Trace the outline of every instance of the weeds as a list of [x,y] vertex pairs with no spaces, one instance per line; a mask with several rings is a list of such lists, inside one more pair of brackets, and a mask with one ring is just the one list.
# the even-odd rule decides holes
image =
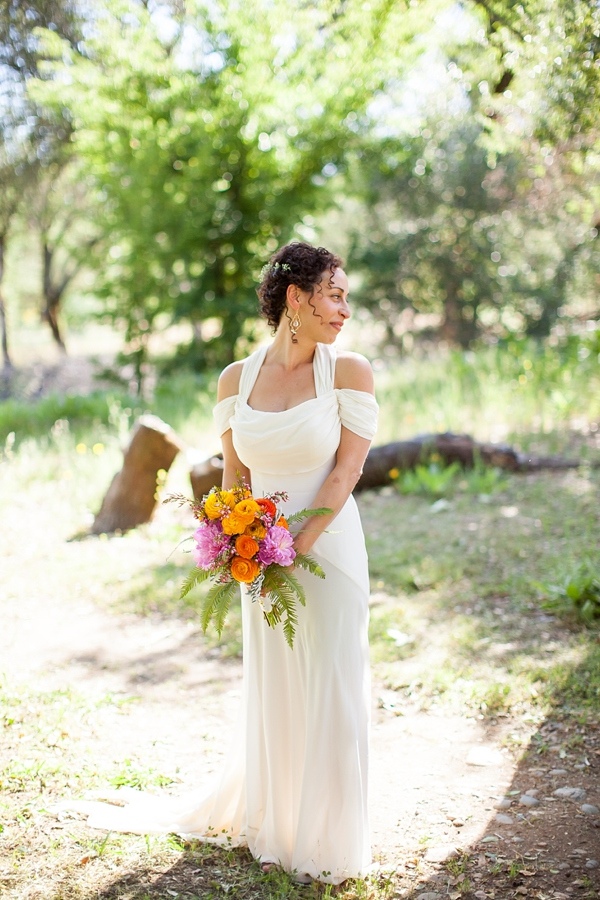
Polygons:
[[536,583],[542,596],[542,608],[563,615],[570,615],[587,625],[591,625],[600,620],[600,571],[588,560],[566,575],[559,584]]

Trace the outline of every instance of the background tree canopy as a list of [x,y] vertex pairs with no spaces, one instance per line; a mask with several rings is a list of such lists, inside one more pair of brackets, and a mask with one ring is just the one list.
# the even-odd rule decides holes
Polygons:
[[[547,335],[559,317],[575,321],[597,316],[598,226],[598,130],[600,11],[585,0],[462,0],[306,2],[275,0],[163,2],[103,0],[90,8],[73,0],[55,0],[31,6],[9,2],[0,13],[3,121],[0,150],[2,247],[16,221],[29,220],[44,263],[39,306],[61,344],[59,313],[63,299],[82,291],[76,275],[88,269],[87,291],[95,300],[97,314],[124,329],[125,348],[141,372],[151,334],[175,322],[188,324],[190,339],[177,353],[200,369],[232,360],[254,333],[256,282],[264,262],[279,244],[296,236],[321,241],[350,254],[356,298],[382,326],[382,340],[394,350],[416,329],[458,345],[515,334]],[[5,362],[9,361],[7,321],[4,325]]]

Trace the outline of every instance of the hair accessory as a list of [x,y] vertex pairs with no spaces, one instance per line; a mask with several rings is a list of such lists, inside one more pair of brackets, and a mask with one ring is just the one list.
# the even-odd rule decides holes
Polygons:
[[291,267],[286,263],[282,263],[277,262],[273,263],[268,263],[263,266],[261,270],[261,280],[263,280],[269,275],[276,275],[280,271],[287,273],[291,273]]
[[297,332],[301,326],[301,322],[300,317],[298,311],[295,311],[293,318],[289,322],[289,328],[291,336],[292,343],[298,343]]

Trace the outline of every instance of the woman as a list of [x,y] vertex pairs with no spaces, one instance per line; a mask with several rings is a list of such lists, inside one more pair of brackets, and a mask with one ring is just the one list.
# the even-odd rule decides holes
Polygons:
[[292,243],[278,250],[269,263],[258,291],[263,315],[276,330],[274,340],[242,362],[231,364],[220,376],[215,416],[223,439],[225,489],[241,476],[250,483],[255,496],[285,489],[289,497],[285,513],[307,507],[332,509],[331,515],[306,519],[293,544],[298,551],[312,554],[327,572],[324,581],[297,569],[307,594],[306,607],[301,607],[293,651],[285,643],[282,632],[265,626],[259,605],[243,598],[246,782],[245,839],[266,870],[273,862],[303,879],[314,878],[333,883],[358,875],[371,862],[366,805],[369,690],[367,631],[368,615],[368,578],[366,553],[358,512],[352,495],[376,427],[377,406],[373,394],[373,377],[369,363],[358,354],[334,351],[333,344],[350,314],[347,279],[338,256],[304,243]]
[[337,884],[364,871],[370,862],[367,810],[367,735],[370,703],[367,636],[369,583],[363,534],[353,492],[376,427],[377,407],[370,364],[358,354],[334,351],[333,344],[349,316],[348,281],[338,256],[300,241],[280,248],[268,264],[258,291],[262,312],[275,330],[274,340],[241,362],[230,365],[220,376],[215,416],[223,442],[225,489],[243,476],[257,496],[284,490],[289,495],[283,511],[291,513],[305,507],[332,509],[331,515],[306,519],[294,542],[296,550],[313,555],[327,574],[324,581],[301,569],[295,572],[306,590],[306,606],[300,606],[293,650],[287,645],[281,628],[270,629],[259,607],[242,588],[243,650],[243,701],[240,728],[217,789],[203,798],[172,802],[138,795],[123,808],[109,807],[105,804],[81,805],[95,827],[145,832],[168,831],[223,843],[247,845],[265,871],[279,865],[303,883],[314,879]]

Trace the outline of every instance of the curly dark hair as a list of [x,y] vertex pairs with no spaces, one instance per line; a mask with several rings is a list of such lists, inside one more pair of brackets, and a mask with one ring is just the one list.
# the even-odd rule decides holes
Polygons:
[[305,242],[295,241],[280,248],[271,258],[267,266],[263,269],[262,280],[257,290],[260,303],[260,311],[275,331],[281,320],[286,304],[286,293],[289,285],[294,284],[302,290],[313,294],[316,285],[325,271],[330,270],[332,276],[336,268],[343,266],[342,258],[322,247],[315,247]]

